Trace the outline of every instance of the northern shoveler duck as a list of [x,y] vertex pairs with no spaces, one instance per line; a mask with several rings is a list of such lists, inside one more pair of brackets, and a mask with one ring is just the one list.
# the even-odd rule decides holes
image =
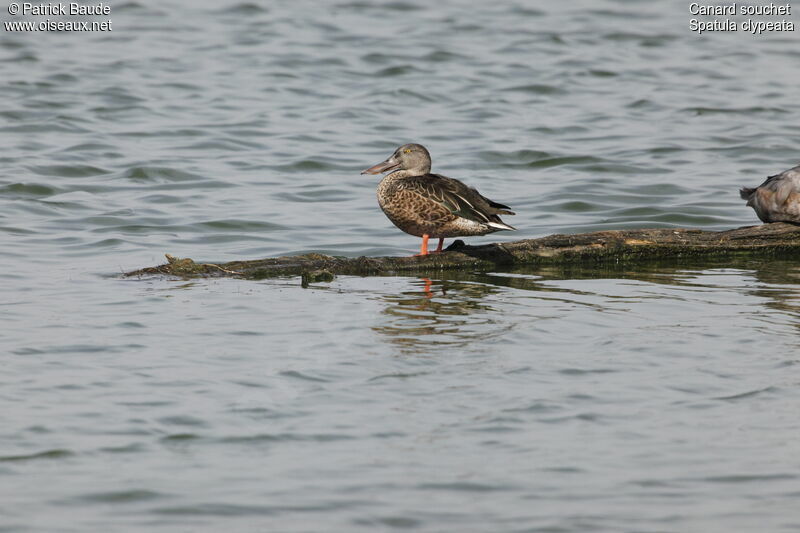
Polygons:
[[742,199],[747,200],[747,206],[753,207],[759,219],[765,223],[778,222],[787,222],[800,223],[800,165],[768,178],[762,184],[755,188],[748,188],[744,187],[740,189],[740,195]]
[[427,149],[420,144],[406,144],[401,146],[386,160],[365,170],[360,174],[376,174],[390,172],[381,181],[377,189],[378,202],[385,214],[397,227],[405,232],[422,238],[420,255],[428,255],[427,243],[430,236],[439,239],[435,252],[441,252],[445,238],[488,234],[496,231],[517,229],[501,221],[499,214],[515,215],[508,206],[493,201],[483,196],[475,189],[455,179],[431,173],[431,158]]

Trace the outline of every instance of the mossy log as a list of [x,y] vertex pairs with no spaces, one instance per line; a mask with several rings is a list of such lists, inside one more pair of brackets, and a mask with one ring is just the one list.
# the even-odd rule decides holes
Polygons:
[[210,277],[236,277],[248,279],[259,279],[286,276],[301,276],[304,284],[332,280],[334,275],[381,275],[407,273],[428,273],[441,270],[482,270],[520,266],[566,265],[585,266],[612,263],[630,264],[658,260],[696,260],[705,258],[716,260],[727,257],[785,257],[800,256],[800,226],[782,223],[774,223],[717,232],[694,229],[653,229],[615,230],[569,235],[558,234],[536,239],[472,246],[456,241],[443,252],[422,257],[364,257],[354,258],[336,257],[313,253],[304,255],[228,262],[219,264],[199,263],[187,258],[179,259],[167,254],[168,263],[125,273],[126,277],[164,275],[185,278]]

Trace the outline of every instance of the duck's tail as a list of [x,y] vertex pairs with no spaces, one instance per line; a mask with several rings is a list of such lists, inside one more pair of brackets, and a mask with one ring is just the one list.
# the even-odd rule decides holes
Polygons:
[[501,221],[492,221],[487,223],[488,226],[496,230],[508,230],[512,231],[516,230],[516,228]]
[[749,201],[752,195],[756,190],[756,188],[751,188],[743,187],[739,190],[741,199]]

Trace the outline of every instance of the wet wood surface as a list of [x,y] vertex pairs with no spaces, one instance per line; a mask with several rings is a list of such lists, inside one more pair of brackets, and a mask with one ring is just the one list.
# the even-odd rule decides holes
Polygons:
[[169,276],[184,278],[225,277],[256,279],[286,276],[302,276],[303,282],[329,281],[336,275],[379,275],[425,273],[440,270],[480,270],[526,266],[566,264],[585,266],[607,263],[633,263],[670,259],[676,261],[750,256],[757,257],[783,257],[800,256],[800,226],[782,223],[774,223],[722,231],[705,231],[697,229],[652,229],[614,230],[570,235],[558,234],[520,241],[472,246],[456,241],[441,253],[420,257],[369,257],[347,258],[316,254],[216,263],[201,262],[188,258],[177,258],[167,254],[167,263],[126,273],[124,277]]

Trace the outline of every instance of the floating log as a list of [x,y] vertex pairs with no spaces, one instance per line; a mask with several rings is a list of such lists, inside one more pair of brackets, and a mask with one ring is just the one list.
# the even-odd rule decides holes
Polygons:
[[336,257],[313,253],[303,255],[219,263],[199,263],[187,258],[180,259],[167,254],[168,263],[125,273],[125,277],[163,275],[184,278],[213,277],[235,277],[247,279],[260,279],[287,276],[301,276],[302,284],[332,280],[335,275],[382,275],[406,273],[428,273],[444,270],[484,270],[519,266],[625,264],[639,263],[656,260],[693,261],[704,258],[717,260],[728,257],[785,257],[800,256],[800,226],[783,223],[774,223],[723,231],[666,228],[656,229],[615,230],[569,235],[560,234],[513,242],[471,246],[457,240],[443,252],[422,257]]

